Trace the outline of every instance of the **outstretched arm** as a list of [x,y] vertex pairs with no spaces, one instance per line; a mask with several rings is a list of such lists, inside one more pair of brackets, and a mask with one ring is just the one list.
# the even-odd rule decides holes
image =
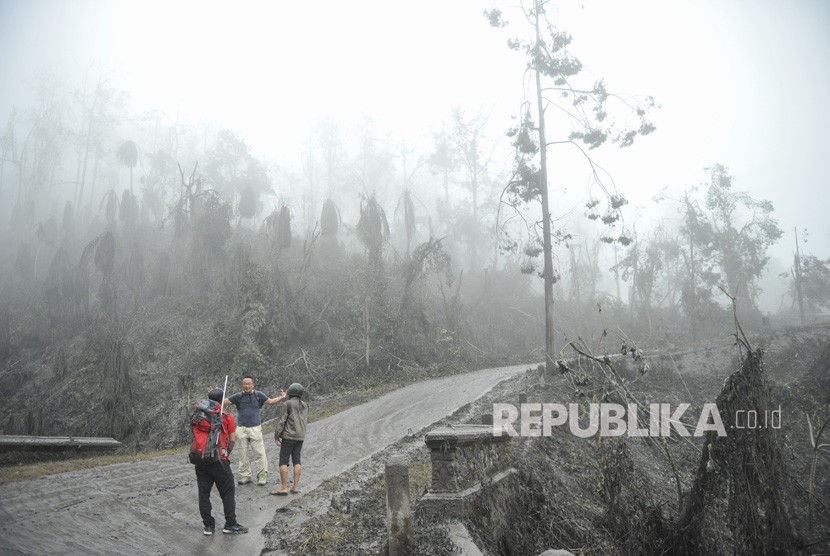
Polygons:
[[284,400],[287,396],[286,390],[282,390],[279,396],[272,398],[268,398],[264,403],[264,404],[269,405],[275,405],[279,403]]
[[[229,396],[225,396],[223,400],[223,403],[226,405],[230,403],[231,403],[230,398]],[[208,395],[212,390],[217,389],[219,388],[215,386],[208,389]]]

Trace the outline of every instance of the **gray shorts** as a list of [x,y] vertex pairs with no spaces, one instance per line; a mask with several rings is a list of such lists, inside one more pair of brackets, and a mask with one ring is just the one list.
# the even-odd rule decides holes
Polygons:
[[301,464],[301,450],[303,445],[303,441],[298,440],[282,439],[281,444],[279,458],[279,465],[281,466],[289,464],[289,457],[295,466]]

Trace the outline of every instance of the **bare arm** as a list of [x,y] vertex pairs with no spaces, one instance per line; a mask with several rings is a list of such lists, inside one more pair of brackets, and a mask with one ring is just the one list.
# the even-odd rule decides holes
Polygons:
[[229,434],[227,447],[228,451],[229,455],[232,451],[235,444],[236,435],[234,431]]
[[287,396],[286,390],[282,390],[279,396],[272,398],[270,398],[263,403],[266,405],[275,405],[279,403],[284,400]]
[[[229,399],[229,397],[224,397],[223,400],[223,404],[227,405],[227,404],[231,403]],[[214,386],[215,387],[208,388],[208,394],[213,390],[219,388]]]

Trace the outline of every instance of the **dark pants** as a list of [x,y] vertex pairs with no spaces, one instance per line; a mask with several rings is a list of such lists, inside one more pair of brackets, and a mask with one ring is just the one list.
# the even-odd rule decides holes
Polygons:
[[279,465],[281,466],[289,464],[289,459],[292,461],[293,465],[297,465],[301,464],[301,452],[303,444],[303,441],[286,439],[282,439],[281,444],[279,458]]
[[225,525],[236,525],[235,504],[235,492],[234,479],[228,459],[217,463],[195,465],[197,482],[200,514],[205,526],[214,527],[215,521],[212,515],[212,505],[210,499],[211,488],[215,484],[222,500],[225,519]]

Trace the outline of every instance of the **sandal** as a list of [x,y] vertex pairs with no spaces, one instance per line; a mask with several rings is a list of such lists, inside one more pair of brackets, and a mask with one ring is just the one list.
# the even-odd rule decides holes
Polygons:
[[286,491],[282,491],[275,488],[269,493],[272,495],[283,496],[287,496],[288,494],[288,492]]

